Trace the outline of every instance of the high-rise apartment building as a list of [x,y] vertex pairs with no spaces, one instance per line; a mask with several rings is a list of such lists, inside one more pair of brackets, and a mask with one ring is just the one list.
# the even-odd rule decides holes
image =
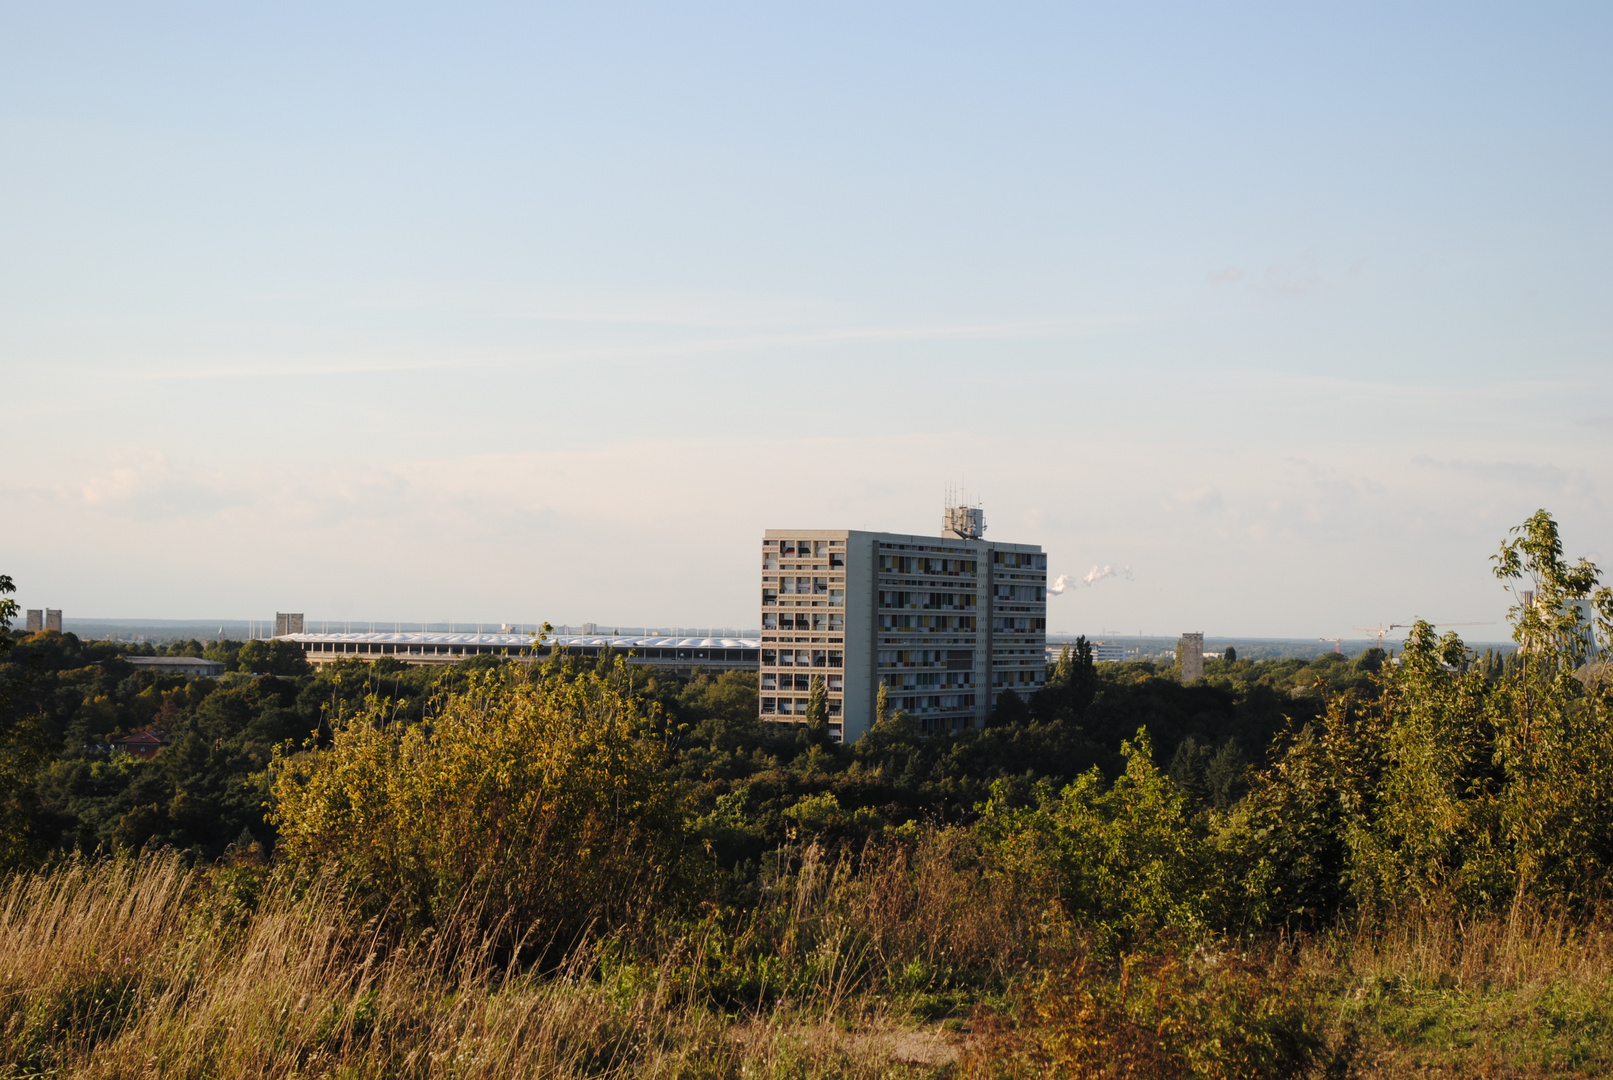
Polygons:
[[913,716],[922,731],[932,733],[982,727],[1000,693],[1011,688],[1023,698],[1045,683],[1046,557],[1039,546],[984,541],[984,521],[977,507],[948,508],[941,537],[844,530],[767,530],[762,543],[761,718],[771,721],[803,721],[814,676],[824,678],[831,736],[853,742],[872,726],[879,684],[886,684],[891,705]]

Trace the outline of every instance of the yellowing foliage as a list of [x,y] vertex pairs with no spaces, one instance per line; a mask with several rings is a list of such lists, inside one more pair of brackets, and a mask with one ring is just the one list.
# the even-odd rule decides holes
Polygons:
[[502,669],[479,675],[439,699],[421,724],[390,722],[386,702],[372,697],[358,715],[334,720],[329,747],[277,757],[273,767],[273,817],[280,830],[280,857],[312,867],[333,865],[377,906],[420,922],[443,922],[456,912],[483,910],[502,927],[500,936],[541,949],[564,948],[590,929],[620,929],[639,925],[704,874],[708,861],[689,833],[664,765],[657,717],[632,695],[622,671],[565,678],[552,672],[531,680],[518,670]]

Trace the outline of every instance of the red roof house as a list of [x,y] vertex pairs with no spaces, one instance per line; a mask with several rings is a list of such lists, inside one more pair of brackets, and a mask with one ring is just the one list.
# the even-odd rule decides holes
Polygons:
[[111,744],[116,748],[142,758],[152,758],[168,743],[167,739],[153,732],[140,732],[115,741]]

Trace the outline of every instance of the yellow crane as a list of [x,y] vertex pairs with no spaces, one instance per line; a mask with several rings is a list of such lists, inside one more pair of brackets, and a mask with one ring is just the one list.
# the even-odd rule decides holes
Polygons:
[[[1390,624],[1386,627],[1381,624],[1377,627],[1371,628],[1354,627],[1353,630],[1370,634],[1375,634],[1377,638],[1377,647],[1381,649],[1383,645],[1384,635],[1391,634],[1395,629],[1410,628],[1416,624]],[[1428,620],[1432,626],[1450,627],[1495,625],[1493,621],[1479,622],[1440,623]]]

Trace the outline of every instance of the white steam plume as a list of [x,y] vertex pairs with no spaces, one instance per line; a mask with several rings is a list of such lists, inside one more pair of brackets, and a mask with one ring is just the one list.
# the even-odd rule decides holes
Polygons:
[[1083,583],[1089,587],[1097,581],[1110,577],[1122,577],[1126,580],[1133,580],[1130,566],[1123,566],[1118,572],[1110,565],[1099,567],[1094,565],[1089,572],[1082,577]]
[[[1130,566],[1124,566],[1117,570],[1112,565],[1098,566],[1094,565],[1091,570],[1079,579],[1085,586],[1090,587],[1096,582],[1109,577],[1119,577],[1129,581],[1134,579]],[[1073,582],[1069,574],[1060,574],[1046,589],[1048,596],[1059,595],[1065,592]]]

